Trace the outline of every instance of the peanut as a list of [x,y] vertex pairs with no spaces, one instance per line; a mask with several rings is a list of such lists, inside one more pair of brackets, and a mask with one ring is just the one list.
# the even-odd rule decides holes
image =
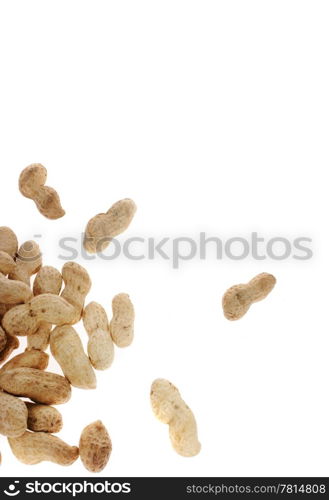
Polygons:
[[241,284],[233,286],[227,290],[223,297],[222,304],[225,317],[229,320],[237,320],[244,316],[254,302],[263,300],[272,290],[275,285],[276,281],[275,277],[273,275],[266,273],[261,273],[246,284]]
[[11,280],[6,277],[2,274],[0,274],[0,302],[3,304],[15,304],[24,303],[30,300],[32,296],[32,293],[28,285],[20,281]]
[[[56,268],[49,266],[43,266],[36,275],[33,286],[33,290],[34,296],[36,296],[47,293],[58,295],[60,292],[62,285],[62,275]],[[46,350],[49,344],[49,338],[52,328],[52,324],[47,322],[41,322],[35,332],[27,337],[28,346],[41,350]]]
[[0,352],[5,348],[7,341],[7,337],[5,332],[0,326]]
[[22,195],[33,200],[41,214],[50,219],[58,219],[66,214],[61,205],[58,193],[52,188],[45,185],[47,177],[47,170],[42,164],[32,164],[27,167],[21,172],[19,180],[19,188]]
[[19,248],[16,260],[16,265],[13,271],[10,273],[9,278],[13,280],[17,280],[21,281],[25,283],[30,287],[30,279],[33,274],[37,273],[42,265],[42,259],[40,249],[38,244],[31,240],[27,241]]
[[98,370],[104,370],[110,367],[113,361],[114,355],[114,345],[109,330],[109,325],[107,315],[103,307],[99,304],[95,302],[92,302],[85,307],[83,314],[83,321],[85,329],[89,335],[88,348],[88,352],[89,358],[94,368]]
[[79,446],[81,460],[86,469],[91,472],[99,472],[103,470],[109,461],[112,449],[112,444],[108,433],[102,422],[99,420],[90,424],[83,429],[80,439]]
[[13,258],[7,253],[3,251],[0,251],[0,271],[3,275],[7,275],[11,273],[15,268],[16,264]]
[[55,408],[51,406],[40,404],[26,402],[28,413],[27,426],[29,430],[36,432],[40,432],[55,433],[59,432],[62,428],[63,425],[61,413]]
[[50,335],[50,348],[52,354],[62,368],[63,373],[72,385],[79,388],[90,389],[96,388],[96,378],[92,367],[88,358],[84,352],[82,344],[80,339],[73,327],[66,325],[54,329]]
[[4,371],[0,376],[0,387],[5,391],[14,395],[28,398],[36,402],[50,405],[55,404],[61,404],[67,402],[71,396],[71,388],[69,383],[66,378],[53,373],[31,368],[20,367]]
[[6,361],[13,351],[19,347],[19,342],[16,336],[14,336],[7,334],[6,336],[7,338],[5,347],[4,347],[0,353],[0,363]]
[[28,414],[26,406],[24,402],[17,398],[11,395],[4,392],[0,392],[0,433],[8,437],[14,437],[22,435],[26,431],[27,425],[27,418]]
[[38,350],[30,348],[12,358],[5,364],[4,364],[0,370],[0,374],[7,370],[10,370],[15,368],[24,367],[33,368],[41,370],[45,370],[48,366],[49,358],[48,354]]
[[78,322],[81,318],[86,296],[90,290],[91,286],[91,281],[88,272],[83,267],[76,263],[72,262],[67,262],[62,269],[62,275],[65,286],[61,296],[64,299],[75,308],[76,314],[74,321],[74,323]]
[[17,238],[15,234],[9,227],[3,226],[1,227],[0,228],[0,250],[8,254],[9,255],[13,258],[15,257],[18,249],[18,242]]
[[151,389],[151,403],[153,411],[156,417],[162,422],[169,425],[169,433],[172,445],[176,452],[181,455],[187,457],[195,456],[199,453],[201,446],[198,440],[197,429],[197,425],[193,413],[183,400],[177,388],[167,380],[163,379],[156,379],[153,383]]
[[88,253],[96,253],[106,249],[112,239],[120,234],[128,228],[132,220],[137,208],[132,199],[122,199],[114,204],[106,213],[101,213],[90,219],[85,230],[84,247]]
[[112,305],[113,317],[110,324],[110,331],[113,342],[119,347],[127,347],[132,343],[134,334],[134,324],[135,314],[133,305],[128,294],[120,293],[113,298]]
[[31,465],[39,463],[43,461],[48,461],[65,466],[70,465],[75,462],[79,455],[79,449],[74,446],[70,446],[57,437],[47,433],[41,432],[34,433],[27,431],[22,436],[15,438],[8,438],[11,449],[16,458],[25,464]]
[[74,307],[61,297],[51,294],[43,294],[33,298],[30,302],[15,307],[8,311],[4,316],[2,322],[3,327],[8,334],[23,336],[34,334],[43,322],[47,322],[55,325],[72,324],[76,318],[76,311]]

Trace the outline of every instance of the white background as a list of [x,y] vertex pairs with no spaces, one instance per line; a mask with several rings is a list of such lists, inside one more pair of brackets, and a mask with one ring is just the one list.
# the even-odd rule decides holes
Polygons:
[[[40,233],[44,263],[61,267],[57,240],[64,235],[79,236],[89,219],[123,197],[132,197],[139,208],[126,236],[193,236],[202,231],[225,238],[248,235],[254,230],[266,237],[313,237],[314,258],[309,261],[266,261],[214,259],[187,261],[176,271],[165,260],[145,261],[78,261],[89,269],[94,285],[88,299],[102,302],[110,316],[112,296],[120,291],[129,293],[136,307],[135,344],[124,350],[117,349],[113,368],[98,375],[98,388],[94,391],[73,390],[71,402],[60,407],[65,422],[60,438],[77,445],[82,427],[99,418],[108,427],[113,443],[113,453],[103,476],[198,476],[328,475],[328,285],[328,218],[326,209],[328,154],[328,23],[329,7],[326,1],[279,0],[239,1],[153,1],[14,1],[0,3],[0,110],[1,224],[13,227],[21,242]],[[156,420],[150,409],[149,391],[152,380],[163,376],[176,384],[196,415],[203,450],[196,458],[181,458],[171,448],[167,427]],[[31,162],[42,162],[48,169],[48,184],[58,189],[67,215],[56,221],[47,221],[17,189],[18,173]],[[263,270],[275,274],[278,285],[264,302],[254,305],[238,323],[225,320],[221,308],[221,296],[230,285],[246,281]],[[89,475],[79,460],[67,469],[47,462],[31,467],[17,462],[3,436],[0,440],[2,456],[1,476]],[[76,326],[85,344],[87,337],[81,325]],[[60,372],[58,365],[52,361],[50,369]]]

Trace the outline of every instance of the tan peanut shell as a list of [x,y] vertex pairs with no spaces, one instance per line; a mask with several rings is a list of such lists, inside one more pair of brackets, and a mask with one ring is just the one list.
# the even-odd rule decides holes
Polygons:
[[19,342],[16,336],[13,336],[8,334],[6,335],[7,339],[6,344],[5,346],[0,353],[0,364],[7,360],[13,351],[19,347]]
[[233,286],[227,290],[222,299],[222,304],[225,317],[229,320],[237,320],[243,317],[253,303],[264,299],[272,290],[276,283],[276,279],[273,275],[266,273],[261,273],[246,284],[241,284]]
[[31,335],[36,332],[42,322],[46,322],[57,325],[72,324],[76,318],[76,309],[63,298],[52,294],[42,294],[33,298],[30,302],[15,307],[8,311],[3,317],[2,324],[6,332],[12,335],[16,335],[20,336]]
[[134,308],[128,294],[120,293],[113,298],[112,305],[113,317],[110,324],[110,331],[113,342],[119,347],[127,347],[132,343],[134,334],[134,321],[135,317]]
[[12,358],[6,363],[2,367],[0,370],[0,374],[7,370],[10,370],[15,368],[24,367],[33,368],[41,370],[45,370],[48,366],[49,358],[48,354],[38,350],[34,349],[26,349],[23,353],[19,354]]
[[0,271],[3,275],[7,275],[11,273],[15,268],[16,264],[14,260],[9,254],[5,252],[0,250]]
[[8,437],[14,437],[22,435],[26,431],[27,425],[27,420],[28,414],[26,406],[24,402],[14,396],[11,395],[4,392],[0,392],[0,434],[4,435]]
[[36,433],[27,431],[22,436],[15,438],[8,438],[11,449],[16,458],[25,464],[32,465],[37,464],[43,461],[49,461],[60,465],[67,466],[75,462],[79,455],[79,449],[74,446],[70,446],[56,436],[47,433],[39,432]]
[[64,299],[74,307],[76,312],[76,315],[74,319],[74,323],[78,322],[81,318],[84,305],[85,299],[91,288],[91,281],[88,272],[80,265],[74,262],[67,262],[62,269],[62,275],[65,286],[61,296]]
[[163,379],[156,379],[153,383],[151,389],[151,403],[153,411],[156,417],[162,422],[169,425],[169,433],[172,445],[176,452],[181,455],[187,457],[191,457],[196,455],[200,452],[201,446],[198,439],[196,420],[191,410],[183,400],[177,388],[167,380]]
[[16,259],[16,264],[14,270],[10,273],[9,278],[13,280],[18,280],[23,282],[30,286],[30,279],[32,275],[38,272],[42,265],[42,258],[40,248],[38,244],[32,240],[29,240],[22,244],[18,251]]
[[4,304],[17,304],[24,303],[30,300],[32,296],[32,292],[28,285],[20,281],[11,280],[6,277],[2,274],[0,274],[0,302]]
[[86,469],[91,472],[99,472],[103,470],[109,461],[112,449],[112,445],[110,437],[105,427],[102,422],[99,420],[90,424],[83,429],[80,439],[79,446],[81,460]]
[[0,327],[0,352],[5,348],[7,341],[7,336],[4,330]]
[[114,345],[110,334],[108,318],[104,308],[99,304],[95,302],[90,302],[85,308],[83,314],[83,320],[84,326],[89,336],[88,347],[88,356],[94,368],[98,370],[104,370],[110,367],[114,358]]
[[71,386],[65,377],[53,373],[31,368],[20,367],[15,369],[7,370],[0,374],[0,388],[9,393],[14,395],[28,398],[39,403],[51,405],[61,404],[67,402],[71,396]]
[[36,432],[58,433],[62,429],[63,425],[62,417],[59,411],[55,408],[51,406],[42,404],[32,403],[27,402],[26,404],[28,412],[27,426],[29,430]]
[[18,242],[17,238],[15,234],[9,227],[3,226],[1,227],[0,228],[0,250],[6,253],[12,257],[13,258],[15,257],[18,250]]
[[64,325],[66,326],[57,327],[50,333],[50,345],[51,353],[59,364],[65,376],[73,386],[85,389],[92,389],[96,388],[96,379],[95,374],[89,360],[84,351],[80,338],[72,326]]
[[45,185],[47,177],[47,170],[42,164],[31,164],[22,171],[19,178],[19,188],[22,195],[33,200],[41,214],[50,219],[57,219],[65,215],[65,212],[62,207],[58,193],[52,188]]
[[117,202],[105,213],[101,213],[92,218],[88,223],[85,231],[84,246],[87,252],[92,253],[100,252],[106,249],[112,239],[120,234],[128,228],[132,220],[137,208],[133,200],[126,198]]

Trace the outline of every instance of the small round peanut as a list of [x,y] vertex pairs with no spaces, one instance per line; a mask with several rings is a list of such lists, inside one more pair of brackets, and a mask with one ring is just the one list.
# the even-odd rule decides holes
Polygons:
[[52,354],[61,367],[64,375],[68,379],[72,386],[85,389],[92,389],[96,388],[96,379],[95,374],[89,360],[84,351],[80,338],[72,326],[65,325],[60,327],[56,327],[50,334],[50,348]]
[[105,427],[102,422],[99,420],[90,424],[83,429],[80,439],[79,446],[81,460],[86,469],[91,472],[100,472],[104,469],[108,462],[112,451],[112,443],[109,435]]
[[238,320],[244,316],[254,302],[260,301],[267,297],[274,287],[276,283],[276,279],[273,275],[266,273],[261,273],[246,284],[241,284],[233,286],[227,290],[222,299],[222,304],[225,317],[229,320]]
[[25,283],[30,287],[30,280],[31,276],[38,272],[42,265],[42,258],[40,248],[38,244],[32,240],[29,240],[22,244],[18,251],[16,259],[16,265],[13,271],[9,274],[9,279],[21,281]]
[[0,370],[0,374],[7,370],[22,367],[33,368],[41,370],[45,370],[48,366],[49,358],[48,354],[38,350],[32,348],[28,348],[22,353],[17,355],[4,364]]
[[42,164],[32,164],[24,169],[20,174],[19,183],[19,188],[22,195],[33,200],[41,214],[50,219],[58,219],[66,214],[61,205],[58,193],[52,188],[45,185],[47,177],[47,170]]
[[28,414],[27,425],[28,429],[35,432],[39,432],[56,433],[62,429],[63,425],[62,417],[59,411],[55,408],[51,406],[42,404],[32,403],[27,402],[26,405],[28,410]]
[[11,273],[15,268],[16,264],[14,260],[9,254],[5,252],[0,250],[0,271],[3,275],[7,275]]
[[15,257],[18,249],[18,242],[17,238],[15,234],[9,227],[3,226],[1,227],[0,228],[0,250],[8,254],[9,255],[13,258]]
[[134,308],[128,294],[120,293],[113,298],[112,305],[113,317],[110,324],[110,332],[114,343],[119,347],[127,347],[132,343],[134,335],[134,321],[135,317]]
[[26,431],[27,427],[27,420],[28,414],[27,409],[25,403],[16,397],[11,395],[4,392],[0,392],[0,434],[4,435],[8,437],[14,437],[22,435]]
[[20,281],[16,281],[9,279],[2,274],[0,274],[0,302],[3,304],[17,304],[24,303],[30,300],[32,296],[32,292],[28,285]]
[[85,299],[91,288],[91,281],[88,272],[80,265],[74,262],[67,262],[62,269],[62,275],[65,286],[61,296],[64,299],[75,308],[76,312],[74,323],[78,322],[81,318],[83,310]]
[[201,446],[198,437],[196,420],[191,410],[183,400],[177,388],[167,380],[163,379],[156,379],[153,383],[151,389],[151,403],[153,411],[156,417],[162,422],[169,425],[169,433],[172,445],[176,452],[181,455],[187,457],[191,457],[196,455],[200,452]]
[[103,307],[99,304],[95,302],[92,302],[86,306],[83,313],[83,321],[85,329],[89,336],[88,347],[88,352],[89,358],[94,368],[98,370],[104,370],[110,367],[114,358],[114,345],[109,330],[109,324],[107,315]]
[[117,202],[105,213],[101,213],[92,218],[88,223],[85,231],[84,246],[87,252],[92,253],[100,252],[106,249],[112,239],[120,234],[128,228],[132,220],[137,208],[133,200],[127,198]]
[[60,465],[67,466],[75,462],[79,455],[79,449],[74,446],[70,446],[56,436],[42,432],[32,432],[26,431],[22,436],[15,438],[8,438],[11,449],[16,458],[23,463],[30,465],[37,464],[43,461],[49,461]]
[[53,405],[66,403],[71,398],[71,386],[65,377],[53,373],[31,368],[20,367],[4,371],[3,373],[0,373],[0,388],[13,395],[29,398],[33,401],[44,404]]

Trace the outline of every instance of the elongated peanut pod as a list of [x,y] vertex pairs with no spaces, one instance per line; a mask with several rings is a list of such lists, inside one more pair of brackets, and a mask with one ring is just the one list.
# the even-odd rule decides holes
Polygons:
[[16,265],[14,269],[9,276],[10,279],[22,281],[23,282],[30,286],[30,280],[31,276],[38,272],[42,265],[42,258],[40,248],[38,244],[34,241],[30,240],[25,242],[19,249],[16,259]]
[[2,367],[0,370],[0,374],[7,370],[21,367],[36,368],[34,369],[44,370],[47,368],[49,360],[49,355],[41,351],[34,349],[26,349],[23,353],[19,354],[12,358],[6,363]]
[[28,414],[27,425],[28,429],[37,432],[58,433],[62,428],[63,424],[62,417],[59,411],[55,408],[51,406],[47,405],[32,403],[27,402],[26,405],[28,410]]
[[98,420],[98,421],[92,423],[85,427],[82,432],[79,443],[80,457],[86,469],[91,472],[99,472],[103,470],[109,461],[112,449],[112,443],[109,435],[105,427],[102,422]]
[[76,314],[74,319],[74,323],[78,322],[81,318],[83,310],[85,299],[91,288],[91,281],[88,272],[80,265],[74,262],[67,262],[62,269],[62,275],[65,287],[60,296],[63,298],[75,308]]
[[89,336],[88,347],[88,352],[89,358],[94,368],[98,370],[104,370],[110,367],[114,358],[114,345],[110,334],[108,318],[104,308],[99,304],[95,302],[92,302],[86,306],[83,313],[83,320],[84,326]]
[[70,324],[75,321],[76,315],[76,311],[74,307],[61,297],[51,294],[42,294],[34,298],[26,304],[17,306],[8,311],[3,317],[2,324],[6,332],[12,335],[16,335],[20,336],[31,335],[36,332],[42,322],[46,322],[57,325]]
[[241,284],[233,286],[227,290],[222,299],[222,304],[225,317],[230,320],[237,320],[244,316],[252,304],[264,299],[272,290],[276,283],[276,279],[273,275],[266,273],[261,273],[255,277],[249,282],[246,284]]
[[169,433],[172,445],[176,452],[181,455],[187,457],[191,457],[197,455],[201,448],[197,433],[197,426],[195,418],[192,412],[183,400],[177,388],[167,380],[163,379],[156,379],[153,383],[151,389],[151,403],[153,411],[156,417],[162,422],[169,425]]
[[88,358],[84,352],[82,342],[73,327],[65,325],[54,329],[50,335],[50,345],[51,353],[60,365],[65,376],[73,386],[85,389],[92,389],[96,388],[96,379],[95,374]]
[[65,215],[65,212],[62,207],[58,193],[52,188],[45,185],[47,177],[47,170],[42,164],[31,164],[21,172],[19,180],[19,188],[22,195],[33,200],[41,214],[50,219],[57,219]]
[[27,425],[27,420],[28,414],[26,406],[23,401],[11,395],[4,392],[0,392],[0,434],[10,437],[14,437],[22,435],[26,431]]
[[65,466],[70,465],[75,462],[79,455],[79,449],[74,446],[70,446],[57,437],[47,433],[39,432],[35,433],[27,431],[23,435],[17,438],[8,438],[11,449],[16,458],[23,463],[30,465],[37,464],[43,461],[48,461]]
[[113,298],[112,305],[113,317],[110,324],[110,332],[114,343],[119,347],[127,347],[132,343],[134,334],[134,324],[135,314],[133,305],[128,294],[120,293]]
[[65,377],[49,372],[42,371],[37,369],[20,367],[15,369],[7,370],[0,374],[0,388],[13,395],[29,398],[33,401],[40,403],[51,405],[61,404],[67,402],[71,396],[71,386]]
[[28,285],[22,282],[18,281],[11,280],[6,277],[2,274],[0,274],[0,302],[4,304],[17,304],[24,303],[30,300],[32,296],[32,292]]
[[126,198],[117,202],[105,213],[101,213],[90,219],[85,230],[84,247],[88,253],[93,253],[100,252],[106,249],[112,239],[120,234],[128,228],[133,218],[137,208],[133,200]]
[[2,251],[6,253],[12,257],[13,258],[15,257],[18,249],[18,242],[17,238],[15,234],[9,227],[3,226],[1,227],[0,228],[0,251]]
[[7,275],[11,273],[15,268],[16,264],[14,260],[9,254],[5,252],[0,250],[0,271],[3,275]]

